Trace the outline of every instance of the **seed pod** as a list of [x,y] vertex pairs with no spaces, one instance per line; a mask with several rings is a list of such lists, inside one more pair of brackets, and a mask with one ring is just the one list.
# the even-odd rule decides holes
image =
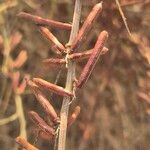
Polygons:
[[53,43],[51,43],[51,47],[49,49],[53,52],[57,54],[62,55],[62,54],[59,50],[58,46]]
[[40,91],[31,80],[30,82],[29,80],[28,84],[33,92],[37,99],[37,100],[43,108],[47,115],[50,116],[51,120],[55,123],[57,123],[58,119],[58,117],[53,107],[48,100],[42,93],[41,91],[40,93]]
[[38,90],[39,86],[35,84],[35,83],[30,80],[26,80],[27,84],[31,89],[32,90],[36,88],[37,88]]
[[76,106],[73,113],[72,114],[69,118],[68,121],[68,127],[70,127],[75,121],[80,113],[80,109],[81,110],[80,106]]
[[19,68],[26,62],[27,58],[27,52],[24,50],[22,50],[14,61],[10,64],[11,66],[11,68]]
[[26,150],[39,150],[39,149],[30,144],[30,143],[23,138],[21,137],[17,137],[16,140],[17,143]]
[[16,32],[11,36],[10,41],[10,46],[12,52],[21,41],[22,37],[22,34],[20,32]]
[[81,88],[88,79],[98,59],[104,46],[104,44],[108,37],[108,33],[106,31],[102,31],[104,32],[101,32],[96,43],[92,53],[89,59],[82,72],[77,83],[77,87],[80,88]]
[[[93,52],[93,49],[89,50],[88,50],[81,53],[74,53],[70,55],[69,54],[69,59],[75,61],[81,61],[81,60],[89,58]],[[101,55],[105,54],[108,50],[108,48],[104,47],[102,50],[101,54],[99,55]]]
[[49,135],[52,136],[54,136],[55,132],[55,130],[51,127],[48,125],[47,124],[36,112],[32,111],[31,112],[30,110],[29,115],[34,124],[38,127],[43,131]]
[[61,53],[65,52],[65,48],[58,40],[46,27],[38,26],[38,28],[41,33],[49,42],[53,44],[53,50],[55,46],[55,50],[58,51],[59,49],[59,55],[61,51]]
[[80,30],[79,31],[79,32],[73,43],[71,47],[72,51],[74,51],[78,49],[88,33],[91,29],[94,22],[102,10],[102,3],[102,2],[95,5],[90,13],[83,24]]
[[67,23],[64,23],[48,19],[41,18],[41,17],[29,14],[29,13],[22,12],[17,15],[17,16],[22,18],[25,19],[32,21],[36,24],[49,26],[51,27],[67,30],[71,30],[72,25]]
[[[83,60],[89,58],[93,51],[93,49],[90,49],[92,50],[88,50],[80,53],[74,53],[68,56],[68,60],[69,58],[70,60],[78,62]],[[62,65],[66,63],[65,59],[53,58],[48,58],[50,59],[46,59],[42,62],[45,64],[54,65],[58,67],[60,67],[60,65]],[[101,55],[105,54],[108,50],[108,48],[104,47],[102,50],[101,54],[99,55]]]
[[38,85],[43,87],[44,88],[57,94],[63,96],[69,96],[73,97],[73,94],[67,90],[59,86],[48,82],[42,79],[38,78],[33,78],[33,82]]

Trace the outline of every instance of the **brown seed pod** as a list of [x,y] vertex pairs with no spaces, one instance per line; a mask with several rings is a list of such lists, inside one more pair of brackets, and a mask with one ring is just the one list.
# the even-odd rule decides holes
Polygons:
[[91,29],[94,22],[102,10],[102,3],[102,2],[95,5],[90,13],[83,24],[80,30],[79,31],[79,32],[73,43],[71,47],[72,51],[74,51],[78,49],[88,33]]
[[65,64],[66,63],[65,59],[53,58],[48,58],[50,59],[46,59],[42,62],[45,64],[54,65],[60,67],[61,64]]
[[71,30],[72,26],[71,24],[65,23],[60,22],[48,19],[41,18],[41,17],[29,14],[29,13],[22,12],[17,15],[18,17],[32,21],[36,24],[50,26],[51,27],[67,30]]
[[[69,54],[69,59],[75,61],[81,61],[81,60],[89,58],[93,52],[93,49],[89,50],[88,50],[84,52],[80,53],[74,53],[70,55]],[[108,48],[104,47],[102,50],[102,51],[100,55],[101,55],[105,54],[108,50]]]
[[27,59],[27,52],[24,50],[22,50],[17,57],[10,65],[11,68],[21,68],[19,67],[23,66]]
[[68,127],[70,127],[75,121],[80,113],[80,109],[81,110],[80,106],[76,106],[73,113],[72,114],[69,118],[68,121]]
[[48,125],[47,124],[36,112],[32,111],[31,111],[27,114],[29,114],[29,116],[35,125],[38,127],[44,132],[51,136],[54,136],[55,134],[55,130],[51,127]]
[[61,54],[61,53],[65,52],[65,48],[58,40],[46,27],[38,26],[38,28],[41,33],[49,42],[53,44],[53,49],[55,49],[57,53],[57,54]]
[[35,84],[35,83],[30,80],[26,80],[27,84],[31,89],[32,90],[34,90],[36,87],[38,90],[39,86]]
[[17,136],[16,141],[20,146],[26,150],[39,150],[39,149],[30,144],[30,143],[23,138],[22,137],[18,137]]
[[76,86],[79,88],[81,88],[88,79],[98,59],[104,46],[104,44],[108,37],[108,33],[106,31],[102,31],[104,32],[101,32],[98,38],[92,53],[89,59],[82,72],[80,76]]
[[63,96],[69,96],[73,97],[73,94],[67,90],[62,87],[59,86],[48,82],[42,79],[38,78],[33,78],[33,82],[38,85],[43,87],[44,88],[57,94]]
[[[79,53],[74,53],[68,56],[68,59],[78,62],[83,60],[89,58],[93,51],[93,49],[92,49]],[[54,65],[60,67],[60,65],[65,64],[66,63],[65,59],[61,58],[63,59],[55,58],[48,58],[50,59],[46,59],[42,62],[45,64]],[[105,54],[108,50],[108,48],[104,47],[102,50],[101,54],[99,55],[101,55]]]
[[28,81],[28,84],[31,89],[36,97],[37,99],[37,100],[43,108],[46,113],[51,119],[54,123],[57,123],[58,119],[58,117],[53,107],[50,103],[49,101],[42,93],[32,81]]

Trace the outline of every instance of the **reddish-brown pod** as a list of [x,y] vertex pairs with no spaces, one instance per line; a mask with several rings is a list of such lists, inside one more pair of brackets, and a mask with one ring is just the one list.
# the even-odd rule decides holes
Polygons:
[[35,85],[32,81],[28,81],[28,84],[31,89],[36,97],[38,102],[40,103],[46,113],[54,123],[57,123],[58,119],[58,117],[56,113],[56,112],[53,107],[50,103],[49,101],[42,93]]
[[71,30],[72,26],[71,24],[65,23],[60,22],[48,19],[41,18],[41,17],[29,14],[29,13],[22,12],[18,14],[18,17],[28,20],[33,21],[35,24],[44,25],[60,29],[69,30]]
[[72,114],[69,118],[68,121],[68,127],[70,127],[75,121],[80,113],[80,109],[81,110],[80,106],[76,106],[73,113]]
[[[93,49],[91,49],[86,51],[85,51],[81,53],[74,53],[70,55],[69,54],[69,59],[73,60],[74,61],[80,61],[84,59],[86,59],[90,57],[93,51]],[[101,55],[105,54],[108,50],[108,48],[104,47],[102,50]]]
[[23,138],[19,136],[19,137],[16,138],[16,141],[23,149],[28,150],[39,150],[39,149],[30,144],[30,143]]
[[[69,55],[68,58],[69,59],[73,61],[79,62],[80,61],[85,60],[83,59],[88,59],[91,55],[93,51],[93,49],[92,49],[79,53],[74,53]],[[48,58],[50,59],[45,59],[43,62],[44,64],[58,67],[62,67],[60,66],[66,63],[66,60],[63,58]],[[108,50],[108,48],[104,47],[102,50],[101,55],[105,54]]]
[[55,44],[55,49],[62,53],[65,52],[65,48],[58,40],[46,27],[38,26],[38,28],[41,33],[49,42],[53,44],[53,47]]
[[10,45],[11,51],[15,50],[16,46],[21,42],[22,38],[22,34],[19,32],[15,32],[10,38]]
[[55,130],[51,127],[48,125],[47,124],[36,112],[32,111],[31,111],[29,112],[28,113],[30,118],[37,127],[38,127],[43,131],[49,135],[52,136],[55,134]]
[[62,87],[59,86],[48,82],[40,78],[33,78],[33,82],[38,85],[44,88],[57,94],[63,96],[69,96],[73,97],[73,94],[67,90]]
[[27,58],[27,52],[23,50],[22,50],[14,61],[10,64],[11,66],[11,68],[19,68],[26,62]]
[[92,53],[87,63],[82,71],[82,72],[77,83],[77,87],[80,88],[81,88],[88,79],[88,78],[90,75],[100,55],[104,46],[104,44],[108,37],[108,33],[106,31],[102,31],[104,32],[101,32],[98,38]]
[[93,7],[93,8],[91,12],[89,14],[78,33],[77,37],[76,37],[74,42],[73,43],[71,47],[72,51],[74,51],[78,49],[88,33],[91,29],[94,22],[102,10],[102,2],[101,2],[97,4]]

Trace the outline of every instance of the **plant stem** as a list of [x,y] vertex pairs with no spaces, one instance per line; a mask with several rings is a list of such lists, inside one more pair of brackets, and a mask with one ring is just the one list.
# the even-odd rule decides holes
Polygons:
[[[60,114],[60,118],[61,122],[60,123],[60,128],[58,140],[58,150],[65,150],[66,137],[67,127],[67,123],[69,107],[69,102],[70,104],[71,98],[67,96],[65,97],[64,97],[62,105]],[[81,13],[81,0],[76,0],[75,4],[73,20],[72,28],[69,40],[68,45],[71,45],[77,34],[79,29],[79,25]],[[73,92],[73,81],[75,77],[75,63],[70,60],[68,62],[68,69],[67,76],[66,85],[65,89],[70,90],[68,91]],[[70,47],[67,48],[68,52],[72,51],[71,50]]]
[[26,126],[25,113],[24,115],[23,106],[22,99],[20,95],[16,94],[15,97],[16,108],[16,112],[18,116],[18,118],[20,125],[20,136],[24,138],[25,139],[27,139]]
[[121,6],[119,2],[119,0],[115,0],[116,4],[117,4],[118,8],[119,11],[125,26],[127,31],[130,36],[132,36],[131,33],[130,29],[129,28],[128,24],[126,20],[126,18],[122,10]]
[[3,125],[4,125],[13,121],[17,119],[18,118],[18,114],[16,113],[6,118],[0,120],[0,126]]

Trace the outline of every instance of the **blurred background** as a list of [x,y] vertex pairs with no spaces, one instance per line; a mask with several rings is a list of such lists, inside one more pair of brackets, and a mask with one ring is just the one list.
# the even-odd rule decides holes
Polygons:
[[[121,6],[132,34],[132,39],[128,34],[117,7],[115,0],[103,0],[103,12],[97,20],[88,36],[87,40],[82,46],[81,51],[87,50],[93,47],[99,33],[103,30],[109,31],[109,38],[106,45],[109,49],[107,53],[101,57],[88,81],[82,90],[77,91],[77,100],[71,104],[70,113],[77,104],[81,107],[81,112],[76,122],[68,129],[67,140],[67,149],[78,150],[148,150],[150,146],[150,55],[150,0],[120,0]],[[42,36],[38,31],[34,23],[17,17],[18,12],[27,12],[42,17],[70,23],[72,22],[72,18],[74,5],[74,1],[68,0],[1,0],[0,3],[0,150],[17,150],[19,146],[15,143],[15,139],[19,134],[26,138],[34,145],[43,150],[52,149],[54,141],[48,141],[39,137],[33,124],[29,119],[27,111],[34,110],[46,119],[42,109],[35,99],[34,95],[30,92],[29,88],[25,88],[25,83],[24,78],[41,77],[50,82],[54,83],[59,72],[61,69],[61,73],[58,80],[58,85],[65,86],[66,74],[66,69],[58,67],[46,66],[41,62],[45,58],[57,57],[51,50],[51,45]],[[84,0],[82,10],[81,25],[92,8],[99,0]],[[67,43],[69,36],[69,32],[52,28],[51,31],[63,44]],[[63,98],[51,93],[46,93],[49,97],[51,102],[54,106],[59,114]],[[77,78],[79,75],[86,61],[77,64]]]

